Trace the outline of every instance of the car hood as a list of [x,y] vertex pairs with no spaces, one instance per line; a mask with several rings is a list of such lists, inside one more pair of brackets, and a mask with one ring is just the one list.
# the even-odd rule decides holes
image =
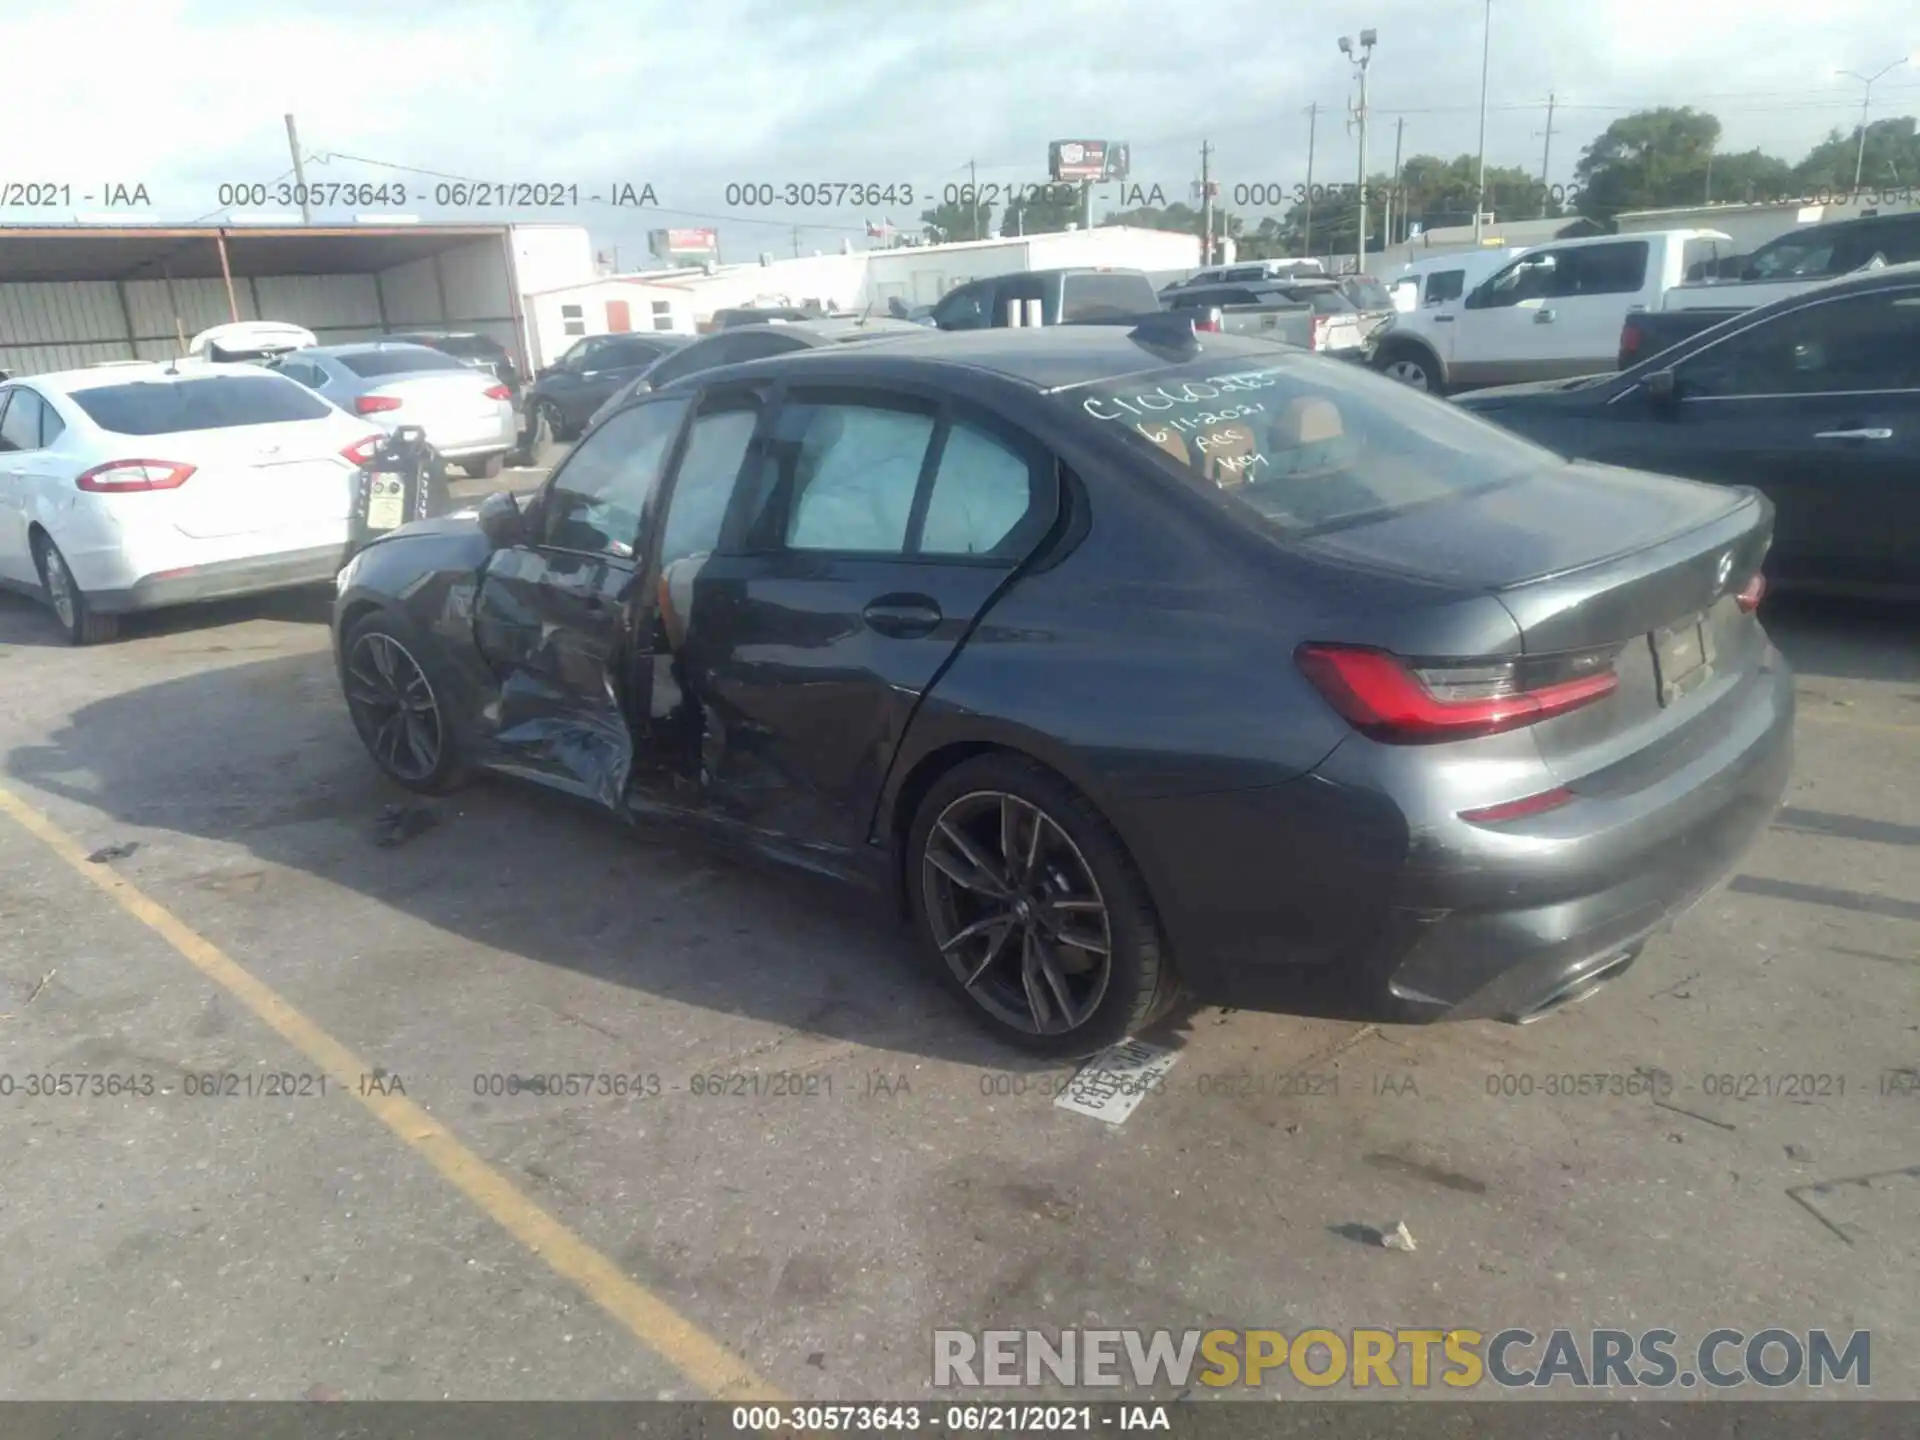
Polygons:
[[1512,404],[1529,402],[1588,389],[1601,381],[1612,379],[1618,372],[1607,373],[1546,381],[1529,382],[1479,389],[1454,397],[1454,402],[1466,409],[1477,410],[1499,409]]
[[441,536],[465,536],[479,533],[477,510],[469,506],[441,516],[409,522],[395,529],[377,534],[370,539],[363,548],[371,548],[405,539]]

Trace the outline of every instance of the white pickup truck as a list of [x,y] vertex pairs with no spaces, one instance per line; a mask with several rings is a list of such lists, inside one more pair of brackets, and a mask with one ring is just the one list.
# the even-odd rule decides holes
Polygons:
[[1453,300],[1396,315],[1376,346],[1375,364],[1392,376],[1435,393],[1484,386],[1553,379],[1611,371],[1615,367],[1623,323],[1629,313],[1659,309],[1667,292],[1682,283],[1690,266],[1723,254],[1731,243],[1726,234],[1701,228],[1557,240],[1531,247]]

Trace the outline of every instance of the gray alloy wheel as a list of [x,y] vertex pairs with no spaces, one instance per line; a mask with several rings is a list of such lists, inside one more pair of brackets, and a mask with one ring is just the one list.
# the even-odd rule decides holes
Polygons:
[[1429,363],[1417,351],[1403,350],[1393,353],[1381,366],[1383,372],[1389,377],[1429,393],[1436,393],[1438,388]]
[[1017,795],[981,789],[953,799],[935,819],[921,856],[923,902],[936,944],[965,993],[996,1019],[1028,1035],[1063,1035],[1083,1026],[1104,1000],[1112,975],[1113,929],[1105,897],[1087,859],[1062,826],[1037,805]]
[[46,598],[70,643],[77,646],[111,641],[118,633],[118,616],[94,614],[57,546],[46,536],[37,536],[33,548]]
[[401,783],[417,789],[428,786],[446,769],[449,752],[447,729],[431,682],[415,657],[394,636],[378,628],[363,628],[353,639],[342,670],[348,709],[370,753],[383,770]]

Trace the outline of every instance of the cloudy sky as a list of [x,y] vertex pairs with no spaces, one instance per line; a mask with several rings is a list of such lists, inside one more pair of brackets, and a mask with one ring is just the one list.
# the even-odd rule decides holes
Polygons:
[[[1380,33],[1370,80],[1373,167],[1386,169],[1401,119],[1406,153],[1459,154],[1477,147],[1483,0],[518,0],[8,0],[0,12],[7,81],[0,94],[9,157],[0,178],[72,184],[75,210],[94,215],[103,184],[144,182],[161,219],[216,219],[221,182],[280,182],[291,168],[282,114],[296,113],[310,180],[407,184],[406,211],[430,219],[510,217],[435,208],[430,188],[446,179],[577,183],[583,196],[650,183],[661,209],[637,213],[595,204],[516,217],[583,223],[631,269],[653,226],[717,226],[728,260],[771,250],[823,250],[861,239],[866,219],[906,224],[975,163],[982,185],[1043,181],[1049,139],[1107,137],[1131,142],[1135,182],[1184,199],[1209,139],[1222,185],[1303,182],[1308,168],[1308,104],[1320,105],[1315,181],[1352,179],[1357,151],[1343,121],[1354,86],[1335,40],[1369,25]],[[1920,8],[1910,0],[1743,0],[1737,9],[1660,0],[1493,0],[1487,161],[1541,168],[1549,93],[1556,97],[1549,180],[1568,183],[1582,147],[1614,117],[1644,105],[1693,104],[1721,116],[1727,149],[1761,146],[1795,160],[1830,128],[1856,123],[1862,87],[1834,69],[1871,73],[1920,49]],[[916,204],[769,210],[726,204],[729,182],[910,184]],[[1920,113],[1920,64],[1904,64],[1875,84],[1874,115]],[[71,218],[11,208],[0,220]],[[1096,215],[1123,197],[1096,192]]]

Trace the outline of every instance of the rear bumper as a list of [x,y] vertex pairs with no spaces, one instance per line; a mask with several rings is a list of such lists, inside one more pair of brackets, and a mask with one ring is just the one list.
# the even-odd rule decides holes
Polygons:
[[1424,811],[1420,795],[1397,798],[1381,788],[1364,752],[1338,750],[1315,773],[1269,789],[1152,802],[1122,817],[1124,830],[1154,892],[1184,981],[1203,1000],[1257,1009],[1309,1009],[1404,1021],[1483,1018],[1524,1019],[1591,976],[1613,973],[1728,875],[1777,810],[1792,765],[1792,675],[1778,658],[1750,678],[1731,718],[1720,714],[1661,778],[1624,794],[1582,794],[1563,808],[1507,825],[1483,826]]
[[345,545],[334,545],[256,558],[221,561],[143,576],[127,586],[87,593],[88,604],[96,613],[111,614],[158,608],[309,585],[331,583],[350,555]]

